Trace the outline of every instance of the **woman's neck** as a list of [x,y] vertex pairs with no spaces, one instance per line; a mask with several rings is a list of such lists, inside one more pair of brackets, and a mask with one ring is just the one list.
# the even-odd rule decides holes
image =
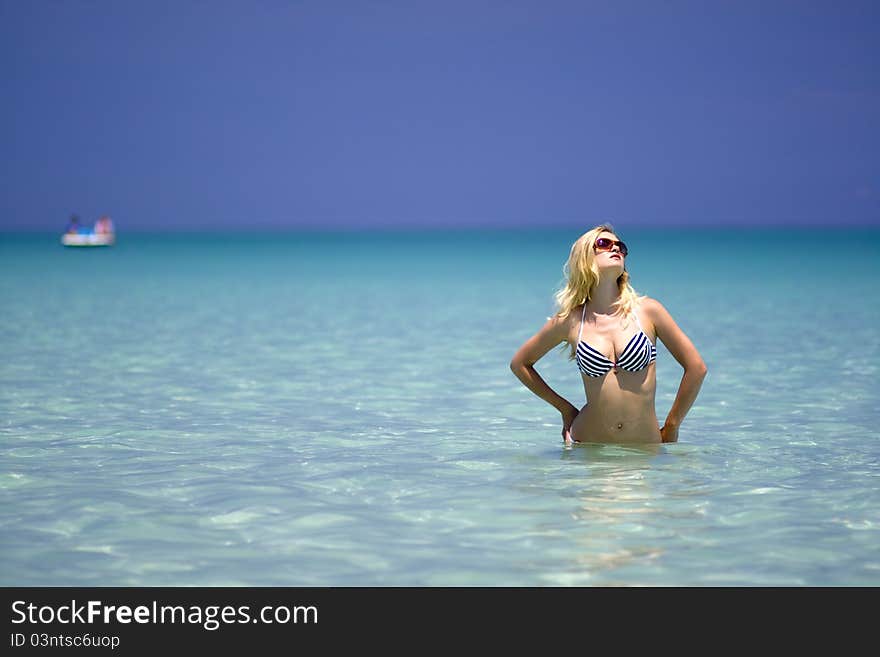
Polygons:
[[620,292],[617,283],[617,277],[602,277],[593,291],[588,306],[591,311],[596,314],[611,314],[615,311],[614,304],[619,300]]

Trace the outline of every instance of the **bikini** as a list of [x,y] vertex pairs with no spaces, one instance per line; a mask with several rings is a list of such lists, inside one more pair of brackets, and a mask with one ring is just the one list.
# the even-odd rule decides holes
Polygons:
[[586,303],[584,305],[575,358],[578,368],[584,375],[592,377],[599,377],[603,376],[613,369],[618,368],[628,372],[636,372],[645,368],[656,359],[656,349],[642,328],[637,314],[634,313],[639,330],[630,340],[620,355],[616,363],[609,359],[600,352],[581,339],[585,319]]

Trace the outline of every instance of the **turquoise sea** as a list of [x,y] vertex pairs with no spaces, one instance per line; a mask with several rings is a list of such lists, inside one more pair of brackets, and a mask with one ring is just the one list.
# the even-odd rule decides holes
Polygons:
[[[0,234],[0,586],[240,585],[259,586],[555,586],[880,585],[880,230],[773,230],[618,229],[631,248],[628,264],[636,289],[662,301],[710,366],[701,394],[681,430],[680,442],[652,451],[608,446],[562,446],[558,414],[521,385],[507,367],[513,353],[553,312],[552,301],[575,230],[400,233],[128,234],[122,221],[118,244],[108,249],[64,249],[55,235]],[[584,396],[576,367],[555,350],[536,366],[554,388],[579,406]],[[677,389],[681,369],[659,343],[657,413],[662,420]]]

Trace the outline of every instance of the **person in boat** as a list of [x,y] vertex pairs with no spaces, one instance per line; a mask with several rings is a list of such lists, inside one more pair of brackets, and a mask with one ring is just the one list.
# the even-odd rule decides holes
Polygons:
[[114,228],[112,220],[107,215],[103,215],[97,220],[95,224],[94,229],[95,234],[111,234],[114,232]]
[[79,218],[76,214],[72,214],[69,220],[65,230],[65,234],[77,234],[81,231],[82,227],[79,222]]
[[[608,443],[646,443],[677,442],[681,424],[697,396],[707,371],[706,365],[692,342],[678,326],[669,313],[657,300],[636,294],[630,283],[625,264],[629,250],[607,223],[591,229],[574,242],[565,268],[567,281],[556,295],[558,311],[541,329],[521,346],[511,360],[511,370],[529,390],[556,408],[562,415],[562,436],[567,446],[575,442]],[[554,391],[533,367],[554,346],[567,343],[570,360],[574,360],[582,377],[587,403],[580,409]],[[655,409],[656,373],[656,339],[661,340],[684,370],[676,396],[662,426],[658,422]]]

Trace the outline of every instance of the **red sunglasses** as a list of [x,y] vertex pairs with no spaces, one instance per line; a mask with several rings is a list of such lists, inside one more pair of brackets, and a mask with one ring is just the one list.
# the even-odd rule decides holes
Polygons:
[[596,251],[610,251],[614,246],[618,247],[621,254],[625,257],[628,255],[628,250],[626,245],[624,242],[601,237],[596,239],[594,247]]

